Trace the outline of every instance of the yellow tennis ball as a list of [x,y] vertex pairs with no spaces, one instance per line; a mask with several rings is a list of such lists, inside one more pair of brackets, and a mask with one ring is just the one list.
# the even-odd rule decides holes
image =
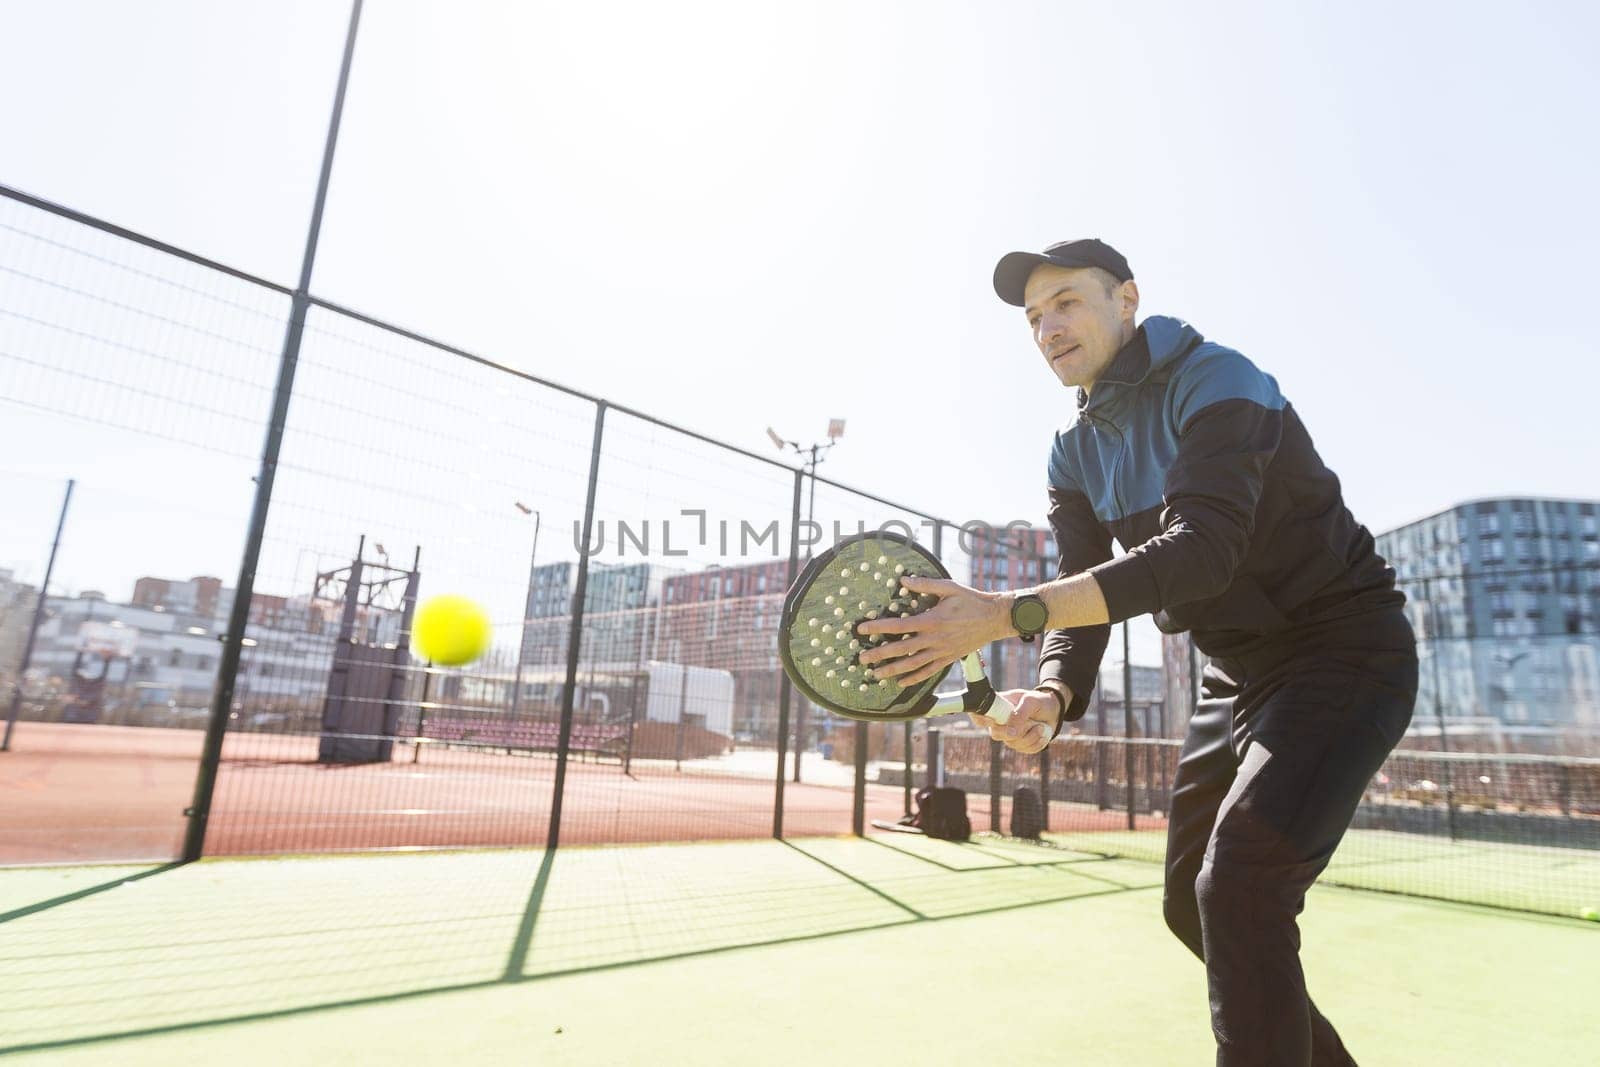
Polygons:
[[488,647],[491,637],[491,625],[487,614],[473,601],[460,595],[440,595],[427,600],[417,609],[412,628],[412,647],[420,657],[445,666],[459,666],[477,659]]
[[1592,907],[1585,907],[1579,910],[1579,917],[1587,921],[1600,922],[1600,909]]

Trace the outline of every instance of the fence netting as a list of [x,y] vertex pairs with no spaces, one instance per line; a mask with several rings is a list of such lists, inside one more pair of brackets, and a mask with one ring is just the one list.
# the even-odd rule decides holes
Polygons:
[[[777,657],[777,623],[794,568],[841,536],[881,529],[916,537],[962,582],[993,591],[1054,578],[1057,552],[1038,500],[984,522],[907,506],[890,483],[869,494],[796,469],[785,455],[731,446],[316,300],[305,323],[230,705],[217,708],[221,665],[291,304],[284,289],[8,195],[0,203],[0,684],[11,744],[1,758],[0,863],[174,859],[183,847],[208,722],[226,725],[203,845],[208,855],[624,843],[890,832],[916,809],[915,791],[938,783],[964,790],[975,833],[1023,837],[1047,848],[1159,862],[1204,659],[1183,636],[1158,634],[1147,619],[1114,628],[1088,711],[1040,754],[1013,753],[961,716],[866,726],[827,715],[785,684]],[[1440,555],[1450,570],[1431,574],[1405,556],[1398,566],[1419,645],[1421,689],[1410,733],[1373,779],[1325,882],[1563,914],[1592,905],[1600,876],[1600,677],[1593,620],[1600,582],[1591,509],[1555,535],[1549,564],[1532,548],[1542,513],[1509,507],[1521,555],[1487,564]],[[445,592],[476,600],[493,624],[489,649],[465,667],[419,659],[409,639],[417,604]],[[1032,687],[1039,647],[1006,639],[983,650],[997,689]]]

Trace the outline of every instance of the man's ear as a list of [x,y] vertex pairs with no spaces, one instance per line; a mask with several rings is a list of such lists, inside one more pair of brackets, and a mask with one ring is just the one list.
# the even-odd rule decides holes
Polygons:
[[1133,279],[1129,279],[1120,285],[1119,302],[1119,311],[1124,321],[1133,322],[1139,306],[1139,293],[1137,284]]

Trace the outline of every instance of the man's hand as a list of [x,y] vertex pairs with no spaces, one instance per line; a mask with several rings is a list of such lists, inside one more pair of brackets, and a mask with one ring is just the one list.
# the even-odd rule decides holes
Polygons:
[[1005,724],[999,724],[987,715],[968,714],[974,725],[987,730],[992,739],[1000,741],[1015,751],[1026,754],[1036,753],[1044,749],[1055,732],[1060,714],[1058,702],[1053,694],[1031,690],[1009,690],[998,693],[997,697],[1008,701],[1016,710]]
[[950,664],[992,642],[1011,635],[1007,594],[986,593],[948,580],[920,577],[906,577],[901,582],[910,592],[939,597],[938,604],[927,610],[905,618],[887,618],[861,623],[856,629],[866,635],[911,635],[860,653],[861,665],[873,667],[877,677],[895,679],[903,686],[910,687],[944,670]]

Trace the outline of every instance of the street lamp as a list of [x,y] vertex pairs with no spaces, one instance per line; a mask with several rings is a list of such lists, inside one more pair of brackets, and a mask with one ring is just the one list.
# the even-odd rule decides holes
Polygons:
[[[843,435],[846,420],[834,418],[829,420],[827,444],[817,442],[803,448],[798,442],[785,439],[769,426],[765,432],[779,451],[789,448],[805,458],[804,472],[810,479],[810,486],[806,521],[808,528],[814,525],[814,505],[816,482],[815,472],[826,452],[832,448]],[[800,769],[805,731],[805,711],[806,701],[802,700],[797,710],[795,732],[796,744],[793,782],[800,783]]]
[[511,707],[511,716],[514,721],[519,711],[522,675],[527,643],[527,627],[532,614],[535,590],[537,545],[542,519],[540,511],[528,507],[520,501],[514,501],[515,508],[524,515],[533,515],[534,529],[530,554],[530,573],[521,626],[519,632],[519,644]]
[[801,446],[798,442],[785,439],[769,426],[766,430],[767,435],[779,451],[788,448],[805,458],[804,471],[811,480],[807,514],[807,526],[813,523],[816,480],[815,475],[816,469],[826,454],[844,434],[845,419],[830,419],[827,433],[828,437],[827,443],[814,443],[808,446]]

